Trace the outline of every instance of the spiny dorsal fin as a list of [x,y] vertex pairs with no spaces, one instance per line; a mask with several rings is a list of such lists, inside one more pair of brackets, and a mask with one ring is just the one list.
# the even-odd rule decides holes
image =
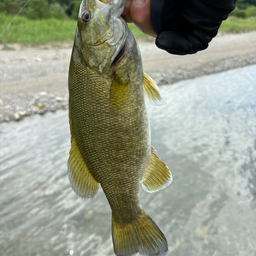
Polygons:
[[[74,136],[72,131],[71,120],[70,118],[71,144],[70,155],[68,161],[68,176],[72,187],[76,194],[83,198],[93,198],[95,195],[98,189],[99,183],[94,179],[86,165],[83,159],[78,147]],[[70,113],[69,116],[70,117]]]
[[145,172],[141,182],[142,182],[143,189],[147,191],[148,192],[155,192],[164,188],[170,184],[171,184],[173,178],[171,173],[169,169],[168,168],[155,153],[154,154],[155,150],[152,146],[151,149],[151,154],[148,161],[147,168]]
[[143,79],[143,86],[144,92],[150,100],[154,101],[161,101],[162,99],[162,98],[156,84],[155,83],[152,78],[151,78],[145,73],[144,72]]

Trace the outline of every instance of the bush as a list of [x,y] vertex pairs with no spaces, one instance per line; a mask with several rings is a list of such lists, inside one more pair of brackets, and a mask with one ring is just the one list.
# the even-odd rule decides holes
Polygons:
[[46,0],[30,0],[30,3],[29,1],[28,6],[26,12],[26,16],[30,19],[45,19],[50,18],[50,14],[48,1]]
[[16,15],[21,9],[25,4],[27,2],[24,0],[11,0],[13,1],[7,0],[1,0],[0,3],[0,13],[5,12],[12,15]]
[[235,8],[234,11],[231,12],[229,16],[233,16],[239,18],[245,19],[246,18],[256,17],[256,6],[251,6],[249,7],[248,7],[244,9]]
[[80,6],[80,1],[77,1],[75,0],[71,2],[66,12],[67,12],[68,15],[73,19],[77,20],[79,8]]
[[230,17],[230,18],[224,21],[221,26],[220,29],[221,32],[232,33],[237,33],[246,32],[254,30],[256,30],[256,17],[252,17],[247,19],[243,19],[235,17]]
[[255,17],[256,17],[256,6],[252,6],[250,7],[249,7],[245,10],[246,18]]
[[49,9],[50,17],[53,18],[59,19],[63,19],[67,18],[67,16],[63,8],[64,7],[61,7],[59,3],[56,2],[56,3],[49,4]]
[[237,8],[236,8],[228,15],[230,16],[234,16],[238,18],[246,18],[246,15],[245,10],[241,10]]
[[58,2],[54,2],[49,4],[47,0],[30,0],[26,11],[26,15],[28,18],[33,20],[38,19],[46,19],[50,18],[63,19],[67,18],[67,16],[63,8]]
[[71,14],[71,18],[77,20],[78,16],[78,14],[80,6],[80,2],[75,2],[74,7]]

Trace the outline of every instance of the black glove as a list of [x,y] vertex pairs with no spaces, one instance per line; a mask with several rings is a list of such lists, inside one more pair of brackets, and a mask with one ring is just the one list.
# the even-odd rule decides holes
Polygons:
[[228,15],[235,7],[235,0],[151,0],[151,18],[154,29],[157,34],[156,43],[158,47],[167,51],[170,53],[179,55],[192,54],[207,48],[208,44],[217,33],[222,21],[226,19]]

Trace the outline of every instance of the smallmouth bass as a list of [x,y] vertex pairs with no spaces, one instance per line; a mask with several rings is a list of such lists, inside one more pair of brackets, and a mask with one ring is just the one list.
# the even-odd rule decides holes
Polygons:
[[125,0],[113,0],[109,3],[103,3],[96,0],[83,0],[80,6],[76,34],[70,63],[69,76],[69,112],[71,139],[71,146],[68,164],[68,174],[72,188],[81,198],[94,198],[100,184],[109,202],[112,212],[112,236],[115,254],[119,256],[131,255],[137,252],[150,256],[161,256],[167,254],[168,248],[165,236],[143,209],[139,201],[139,187],[140,181],[145,190],[149,192],[158,191],[171,183],[172,179],[171,172],[155,153],[150,144],[150,131],[145,103],[144,94],[153,100],[159,100],[161,97],[151,78],[143,73],[141,57],[135,38],[125,22],[120,16],[125,4]]

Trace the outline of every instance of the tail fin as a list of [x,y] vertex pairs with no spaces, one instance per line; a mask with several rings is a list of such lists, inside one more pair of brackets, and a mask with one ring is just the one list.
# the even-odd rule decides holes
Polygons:
[[114,249],[116,256],[129,256],[133,254],[138,252],[143,255],[152,256],[161,256],[165,255],[168,251],[168,247],[166,239],[164,235],[151,218],[143,211],[139,218],[131,223],[116,223],[112,216],[112,233]]

